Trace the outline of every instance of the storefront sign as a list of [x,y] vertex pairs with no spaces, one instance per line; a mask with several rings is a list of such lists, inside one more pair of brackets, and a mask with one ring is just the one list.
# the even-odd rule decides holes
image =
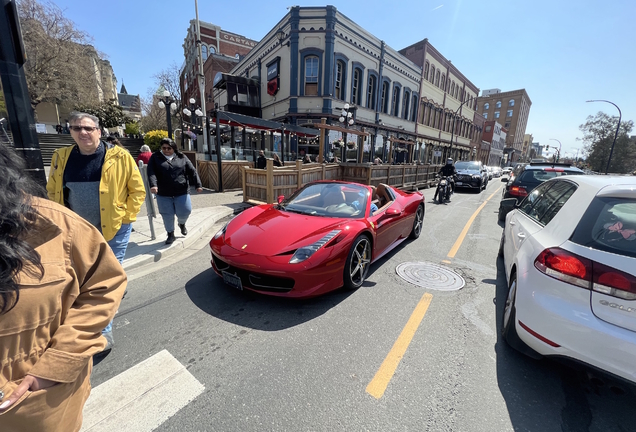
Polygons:
[[225,40],[243,45],[250,47],[252,47],[256,46],[256,42],[239,37],[241,36],[235,35],[223,34],[222,36],[224,40]]
[[280,86],[280,57],[276,57],[276,58],[267,64],[267,93],[271,96],[276,95],[279,90]]

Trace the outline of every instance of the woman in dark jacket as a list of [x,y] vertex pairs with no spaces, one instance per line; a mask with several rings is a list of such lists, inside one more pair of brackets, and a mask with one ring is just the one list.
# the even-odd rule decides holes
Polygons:
[[182,234],[187,236],[186,222],[192,211],[192,207],[189,192],[190,184],[195,183],[197,192],[203,191],[201,181],[194,167],[190,161],[183,153],[179,152],[174,141],[165,137],[161,142],[161,149],[153,154],[148,163],[148,177],[151,192],[156,195],[158,209],[162,217],[168,236],[165,244],[171,244],[175,241],[174,228],[174,217],[177,216],[178,224]]

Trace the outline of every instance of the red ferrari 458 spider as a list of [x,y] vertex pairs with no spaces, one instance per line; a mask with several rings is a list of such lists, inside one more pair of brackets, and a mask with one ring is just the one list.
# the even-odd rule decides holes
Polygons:
[[317,296],[344,286],[349,289],[357,289],[362,285],[368,273],[370,265],[409,237],[416,240],[421,233],[425,209],[424,198],[422,192],[406,192],[381,184],[376,188],[351,182],[320,181],[307,184],[288,198],[280,197],[278,204],[256,206],[244,211],[225,225],[210,242],[213,269],[226,283],[240,290],[247,289],[269,295],[301,298]]

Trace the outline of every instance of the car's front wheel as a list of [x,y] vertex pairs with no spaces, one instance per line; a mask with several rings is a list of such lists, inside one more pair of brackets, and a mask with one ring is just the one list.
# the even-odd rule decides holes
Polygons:
[[343,276],[345,288],[353,290],[359,288],[363,283],[368,273],[371,260],[371,244],[369,238],[364,235],[360,235],[355,240],[349,252],[347,260],[345,264],[344,272]]
[[424,205],[420,203],[415,214],[415,218],[412,230],[410,234],[410,239],[417,239],[420,235],[422,230],[423,224],[424,212],[425,214]]

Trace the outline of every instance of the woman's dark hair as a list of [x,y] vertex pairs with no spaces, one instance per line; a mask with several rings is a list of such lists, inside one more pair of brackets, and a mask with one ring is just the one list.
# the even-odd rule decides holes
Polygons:
[[39,270],[40,278],[43,274],[44,270],[40,260],[40,256],[28,243],[25,239],[25,235],[36,220],[37,212],[31,205],[31,196],[45,196],[43,188],[33,181],[25,169],[25,165],[23,159],[11,149],[0,143],[0,199],[0,316],[13,308],[19,299],[19,287],[16,281],[16,277],[26,264],[31,263]]
[[160,147],[164,145],[164,144],[168,144],[173,149],[175,154],[179,157],[182,157],[183,155],[178,149],[176,144],[172,139],[168,138],[163,138],[160,142]]
[[105,138],[105,141],[121,147],[123,147],[123,145],[121,143],[116,137],[112,136],[109,136]]

